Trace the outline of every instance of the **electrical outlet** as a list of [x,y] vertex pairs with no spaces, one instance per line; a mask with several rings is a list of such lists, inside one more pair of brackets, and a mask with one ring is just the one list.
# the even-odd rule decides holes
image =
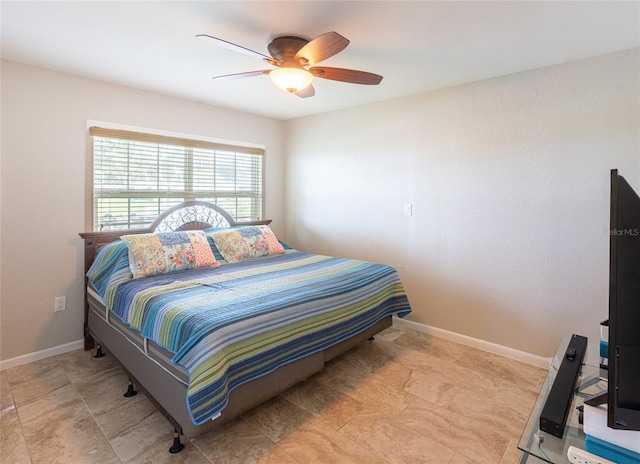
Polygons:
[[66,296],[59,296],[61,297],[56,297],[54,301],[54,311],[57,312],[66,310]]
[[567,454],[570,463],[577,464],[616,464],[611,461],[570,445]]

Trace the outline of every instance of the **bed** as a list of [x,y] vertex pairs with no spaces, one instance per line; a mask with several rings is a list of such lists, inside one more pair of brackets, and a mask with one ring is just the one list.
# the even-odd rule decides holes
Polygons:
[[181,451],[180,435],[193,437],[216,428],[321,370],[325,363],[391,325],[393,315],[403,317],[412,311],[396,270],[389,266],[361,261],[310,254],[293,249],[278,240],[268,226],[270,221],[237,222],[222,208],[206,202],[190,201],[166,210],[146,229],[80,233],[85,242],[85,265],[87,276],[84,332],[86,350],[98,347],[96,357],[106,352],[125,372],[130,380],[126,396],[135,394],[134,386],[144,392],[176,429],[171,453]]

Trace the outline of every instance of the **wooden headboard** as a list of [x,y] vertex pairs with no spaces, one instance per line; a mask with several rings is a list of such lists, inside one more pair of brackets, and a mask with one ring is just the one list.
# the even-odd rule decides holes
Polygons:
[[[270,224],[272,220],[244,221],[237,221],[224,209],[212,203],[201,201],[186,201],[166,210],[157,217],[148,228],[126,229],[106,231],[86,232],[78,234],[84,239],[84,273],[88,271],[99,248],[118,239],[123,235],[190,230],[200,230],[212,227],[227,227]],[[84,324],[85,350],[92,349],[94,345],[94,339],[88,334],[87,321],[89,308],[87,298],[85,277],[85,299]]]

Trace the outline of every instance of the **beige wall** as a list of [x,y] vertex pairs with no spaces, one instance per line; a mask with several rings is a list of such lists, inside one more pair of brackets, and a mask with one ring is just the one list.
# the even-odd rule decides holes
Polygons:
[[[640,63],[638,49],[366,106],[291,121],[287,123],[286,201],[287,239],[298,249],[386,262],[399,269],[413,306],[413,321],[542,356],[551,356],[562,335],[578,332],[597,340],[599,322],[606,317],[608,305],[608,238],[609,170],[617,167],[640,193]],[[413,217],[403,216],[403,204],[413,204]]]
[[[266,145],[265,184],[265,216],[273,219],[275,232],[281,232],[284,225],[283,202],[283,122],[75,76],[2,61],[2,115],[1,222],[2,226],[1,339],[0,359],[4,360],[73,342],[82,338],[83,304],[83,244],[77,233],[85,230],[85,173],[87,158],[86,120],[89,119]],[[67,295],[67,308],[65,312],[54,313],[54,297]]]
[[[85,228],[86,119],[91,119],[267,145],[265,216],[273,218],[275,232],[300,249],[390,263],[399,269],[414,308],[413,321],[547,357],[563,334],[574,332],[597,338],[597,323],[606,316],[608,248],[608,170],[617,167],[640,192],[640,53],[634,50],[347,110],[283,122],[10,62],[2,61],[1,254],[1,361],[80,340],[82,333],[82,243],[77,234]],[[67,295],[67,312],[53,313],[54,296]],[[402,215],[404,203],[413,204],[412,217]]]

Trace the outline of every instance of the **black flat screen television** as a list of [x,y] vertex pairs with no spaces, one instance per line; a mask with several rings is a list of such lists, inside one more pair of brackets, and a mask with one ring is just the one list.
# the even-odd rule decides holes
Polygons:
[[616,170],[611,170],[610,228],[609,316],[608,381],[607,395],[608,411],[608,428],[640,431],[640,198],[630,185]]

